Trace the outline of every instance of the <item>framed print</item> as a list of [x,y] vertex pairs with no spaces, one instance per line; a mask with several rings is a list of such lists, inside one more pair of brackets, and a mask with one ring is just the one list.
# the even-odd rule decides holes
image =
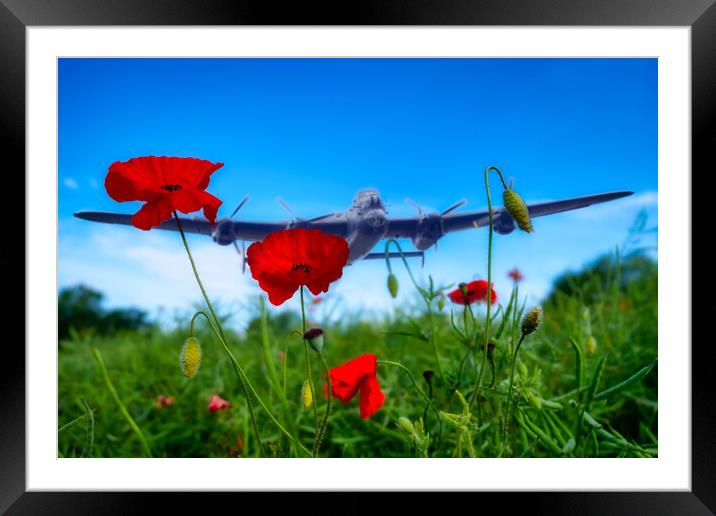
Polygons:
[[706,170],[712,138],[715,9],[708,0],[666,6],[645,1],[611,6],[544,1],[538,14],[511,2],[361,8],[350,18],[332,11],[274,11],[253,5],[173,3],[171,13],[157,5],[59,3],[5,1],[2,9],[4,120],[8,150],[25,176],[7,174],[25,193],[25,355],[7,356],[8,368],[2,398],[3,509],[15,515],[61,507],[72,514],[138,506],[147,491],[474,491],[520,491],[526,505],[548,513],[634,512],[707,514],[714,510],[714,419],[709,380],[710,349],[691,337],[691,168]]

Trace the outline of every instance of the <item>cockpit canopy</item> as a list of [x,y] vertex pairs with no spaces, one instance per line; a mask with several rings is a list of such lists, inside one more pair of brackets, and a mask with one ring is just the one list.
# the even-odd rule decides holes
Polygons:
[[365,189],[359,191],[354,198],[353,206],[363,212],[378,209],[385,211],[386,209],[378,191],[374,189]]

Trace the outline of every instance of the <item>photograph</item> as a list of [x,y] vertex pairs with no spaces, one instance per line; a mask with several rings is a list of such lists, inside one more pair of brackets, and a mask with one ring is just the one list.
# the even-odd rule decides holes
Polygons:
[[647,57],[61,57],[57,58],[57,458],[458,458],[659,459],[658,336],[659,58]]

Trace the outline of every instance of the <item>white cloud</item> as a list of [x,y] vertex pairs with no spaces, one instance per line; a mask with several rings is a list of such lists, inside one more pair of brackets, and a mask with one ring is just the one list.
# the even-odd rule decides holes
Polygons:
[[71,189],[75,190],[79,189],[79,185],[76,180],[75,180],[71,178],[65,178],[63,181],[64,186],[65,186]]

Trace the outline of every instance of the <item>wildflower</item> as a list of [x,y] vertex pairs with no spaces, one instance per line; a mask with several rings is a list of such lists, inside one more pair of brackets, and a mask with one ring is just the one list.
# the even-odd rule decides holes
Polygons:
[[278,355],[278,359],[282,361],[285,360],[286,356],[285,352],[283,351],[279,351]]
[[175,399],[175,397],[174,396],[170,396],[162,395],[161,394],[156,397],[155,402],[155,406],[160,409],[166,407],[168,407],[172,405]]
[[508,276],[516,282],[521,282],[524,278],[523,274],[516,268],[514,268],[508,272]]
[[279,305],[291,298],[299,287],[306,285],[313,295],[328,291],[329,284],[342,276],[342,271],[347,262],[349,251],[348,243],[343,238],[328,234],[316,229],[295,228],[271,233],[261,242],[254,242],[247,250],[247,259],[253,278],[259,282],[259,286],[268,294],[269,300],[273,305]]
[[392,298],[396,299],[398,292],[398,281],[395,275],[391,273],[387,279],[387,286],[390,294]]
[[313,305],[317,305],[321,303],[323,300],[323,298],[319,296],[314,296],[311,301]]
[[313,350],[319,353],[322,351],[324,342],[323,337],[324,331],[320,328],[310,328],[304,335],[304,339],[306,340]]
[[214,163],[204,160],[193,158],[145,156],[134,158],[124,162],[116,162],[111,165],[105,180],[105,187],[110,197],[118,202],[135,201],[147,201],[132,218],[132,224],[139,229],[148,230],[171,218],[175,210],[185,213],[190,213],[203,208],[204,216],[213,224],[222,201],[205,191],[208,186],[211,174],[221,167],[224,163]]
[[521,331],[523,336],[527,336],[537,330],[542,321],[542,311],[541,307],[535,307],[528,312],[523,319],[521,326]]
[[365,354],[338,367],[330,369],[330,377],[333,394],[346,404],[360,391],[360,416],[365,419],[371,416],[383,405],[385,396],[381,389],[376,375],[377,363],[377,355]]
[[505,208],[521,230],[529,233],[533,232],[533,228],[527,206],[522,199],[514,190],[508,188],[503,191],[503,203]]
[[190,337],[186,339],[180,353],[180,363],[182,374],[189,378],[193,378],[197,372],[201,362],[202,351],[199,341],[194,337]]
[[[476,280],[466,284],[462,282],[458,288],[449,293],[448,296],[453,303],[460,304],[470,304],[476,302],[487,301],[488,282],[484,280]],[[490,303],[494,305],[497,301],[497,295],[494,289],[490,287]]]
[[213,413],[230,407],[230,403],[228,401],[224,400],[217,395],[213,395],[210,400],[208,406],[208,410]]

